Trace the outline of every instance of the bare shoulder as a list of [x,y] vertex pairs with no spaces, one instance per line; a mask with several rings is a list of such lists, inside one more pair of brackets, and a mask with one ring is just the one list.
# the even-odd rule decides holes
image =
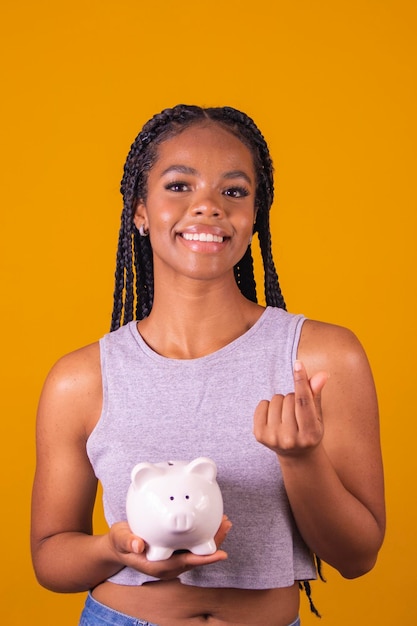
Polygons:
[[51,378],[57,383],[67,385],[92,382],[98,376],[100,376],[100,356],[99,343],[95,342],[65,355],[58,360],[52,368],[48,376],[47,381]]
[[42,392],[39,405],[38,422],[48,421],[52,415],[56,421],[60,415],[63,421],[67,420],[73,425],[77,425],[88,434],[91,430],[101,410],[102,396],[102,390],[100,356],[99,344],[96,342],[68,354],[59,359],[47,376]]
[[330,375],[344,369],[358,372],[358,368],[369,371],[369,365],[367,357],[361,343],[355,334],[347,328],[341,326],[313,320],[306,320],[303,326],[299,346],[298,358],[305,363],[310,375],[319,370],[326,370]]

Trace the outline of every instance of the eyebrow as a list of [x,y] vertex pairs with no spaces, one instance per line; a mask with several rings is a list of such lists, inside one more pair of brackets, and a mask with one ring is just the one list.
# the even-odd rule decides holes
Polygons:
[[171,172],[175,172],[184,174],[197,175],[198,175],[198,171],[193,168],[188,166],[182,165],[174,165],[170,166],[162,172],[161,176],[163,176]]
[[[161,176],[165,175],[172,172],[191,175],[199,175],[199,172],[194,168],[185,165],[175,164],[165,169],[162,173]],[[252,180],[244,171],[240,170],[232,170],[223,174],[223,177],[227,179],[242,178],[252,185]]]

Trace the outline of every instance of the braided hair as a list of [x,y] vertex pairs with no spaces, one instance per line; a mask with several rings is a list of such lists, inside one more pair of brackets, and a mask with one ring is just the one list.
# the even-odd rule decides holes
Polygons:
[[[135,319],[139,320],[148,316],[152,308],[154,291],[152,248],[148,237],[141,237],[134,224],[133,218],[139,200],[146,201],[148,175],[157,159],[157,149],[162,142],[179,134],[190,126],[210,120],[220,125],[238,138],[250,150],[253,157],[256,176],[255,208],[256,218],[254,229],[258,236],[264,269],[264,291],[267,305],[285,309],[285,302],[281,292],[272,254],[269,214],[274,195],[273,166],[268,147],[262,134],[249,116],[231,107],[204,108],[181,104],[162,111],[147,122],[132,144],[124,166],[124,172],[121,184],[123,203],[116,264],[114,298],[111,331]],[[257,302],[252,253],[249,245],[244,255],[234,268],[235,279],[243,295],[252,301]]]

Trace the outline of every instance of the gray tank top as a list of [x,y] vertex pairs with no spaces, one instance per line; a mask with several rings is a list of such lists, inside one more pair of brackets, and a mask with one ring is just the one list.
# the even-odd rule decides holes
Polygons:
[[[210,456],[218,466],[218,481],[223,494],[225,512],[234,525],[222,546],[230,555],[226,561],[194,569],[181,575],[182,583],[196,586],[259,589],[290,586],[294,581],[316,578],[316,572],[312,556],[294,524],[276,454],[257,442],[253,434],[253,417],[256,406],[263,399],[269,400],[274,393],[286,394],[293,391],[292,365],[296,356],[303,318],[269,306],[250,330],[218,351],[200,358],[187,360],[170,359],[157,354],[142,340],[134,321],[103,337],[100,343],[103,389],[103,412],[87,443],[87,451],[96,474],[102,485],[105,516],[109,525],[126,519],[125,505],[132,467],[142,461],[190,460],[200,456]],[[156,579],[129,568],[125,568],[109,579],[118,584],[139,585]]]

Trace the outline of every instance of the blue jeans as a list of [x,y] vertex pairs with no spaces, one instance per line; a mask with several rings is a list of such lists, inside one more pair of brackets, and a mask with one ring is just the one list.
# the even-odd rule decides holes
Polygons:
[[80,619],[79,626],[157,626],[156,624],[129,616],[108,607],[98,602],[89,594],[87,597],[85,605]]
[[[89,594],[86,600],[85,606],[81,615],[79,626],[158,626],[155,624],[129,616],[114,610],[98,602]],[[290,626],[300,626],[300,620],[298,617]]]

